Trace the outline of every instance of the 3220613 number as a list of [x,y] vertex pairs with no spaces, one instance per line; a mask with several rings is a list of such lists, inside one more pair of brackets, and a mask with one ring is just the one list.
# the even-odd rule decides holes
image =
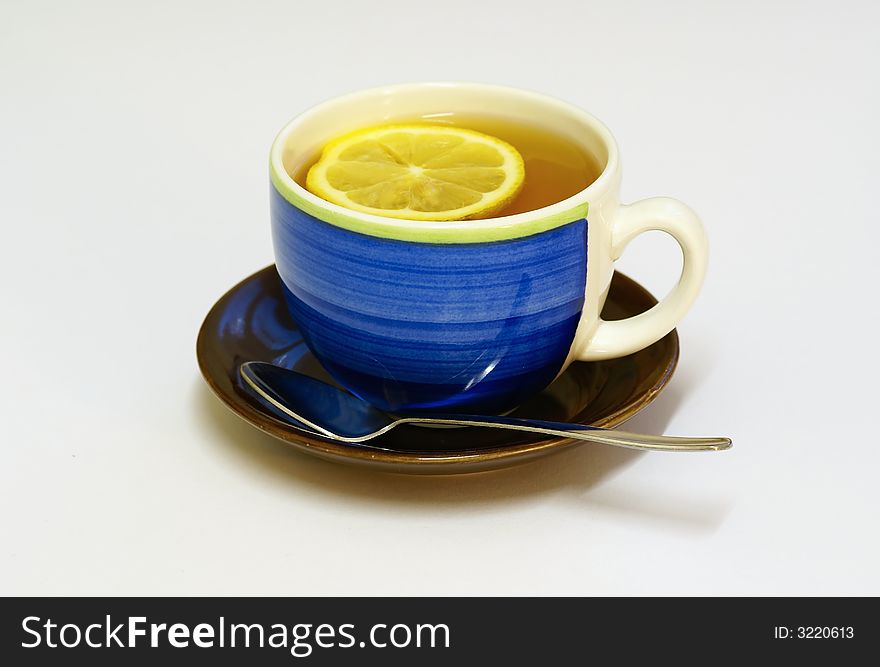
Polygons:
[[851,639],[854,635],[854,629],[850,626],[835,626],[831,627],[825,626],[806,626],[797,628],[797,637],[800,639]]

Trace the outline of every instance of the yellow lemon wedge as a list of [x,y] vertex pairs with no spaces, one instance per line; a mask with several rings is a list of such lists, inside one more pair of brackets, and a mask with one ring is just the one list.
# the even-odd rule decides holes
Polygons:
[[511,145],[494,137],[468,129],[441,125],[415,124],[383,126],[358,130],[334,140],[325,147],[319,160],[308,172],[305,186],[314,194],[328,201],[350,209],[380,216],[423,221],[450,221],[489,217],[509,204],[522,187],[525,175],[523,159]]

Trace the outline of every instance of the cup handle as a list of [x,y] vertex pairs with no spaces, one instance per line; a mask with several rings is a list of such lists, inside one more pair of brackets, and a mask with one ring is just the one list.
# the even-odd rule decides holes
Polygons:
[[670,234],[681,246],[683,263],[679,281],[666,297],[646,312],[623,320],[610,321],[600,320],[594,334],[577,354],[577,358],[584,361],[600,360],[624,356],[642,349],[662,338],[674,328],[695,300],[704,279],[707,264],[708,246],[704,229],[697,215],[686,205],[674,199],[663,197],[656,197],[621,206],[614,221],[611,243],[611,259],[618,259],[629,242],[644,231],[659,230]]

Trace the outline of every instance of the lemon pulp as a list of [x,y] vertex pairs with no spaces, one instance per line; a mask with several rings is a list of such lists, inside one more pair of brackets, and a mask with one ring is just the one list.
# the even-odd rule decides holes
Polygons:
[[384,126],[357,130],[334,140],[325,147],[319,160],[309,171],[306,180],[307,189],[323,199],[350,209],[381,216],[424,221],[448,221],[489,217],[509,204],[521,189],[525,176],[523,159],[511,145],[492,136],[464,128],[425,124]]

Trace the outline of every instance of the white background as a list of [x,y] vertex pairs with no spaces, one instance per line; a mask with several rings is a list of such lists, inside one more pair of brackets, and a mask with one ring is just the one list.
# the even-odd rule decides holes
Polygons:
[[[4,377],[0,387],[0,594],[880,594],[880,447],[877,425],[878,154],[879,4],[872,2],[474,2],[150,2],[2,2],[0,6],[0,330]],[[625,201],[658,194],[680,197],[702,214],[712,245],[709,274],[700,298],[680,327],[682,358],[676,377],[658,401],[628,424],[629,430],[734,437],[735,449],[723,455],[638,454],[588,445],[514,470],[452,478],[422,478],[373,473],[308,458],[263,435],[225,410],[199,377],[194,352],[196,332],[211,304],[232,284],[272,261],[268,224],[267,153],[274,134],[291,116],[328,97],[379,84],[421,80],[477,80],[535,89],[583,106],[610,124],[623,149]],[[675,243],[651,234],[634,242],[618,266],[661,294],[678,275]]]

